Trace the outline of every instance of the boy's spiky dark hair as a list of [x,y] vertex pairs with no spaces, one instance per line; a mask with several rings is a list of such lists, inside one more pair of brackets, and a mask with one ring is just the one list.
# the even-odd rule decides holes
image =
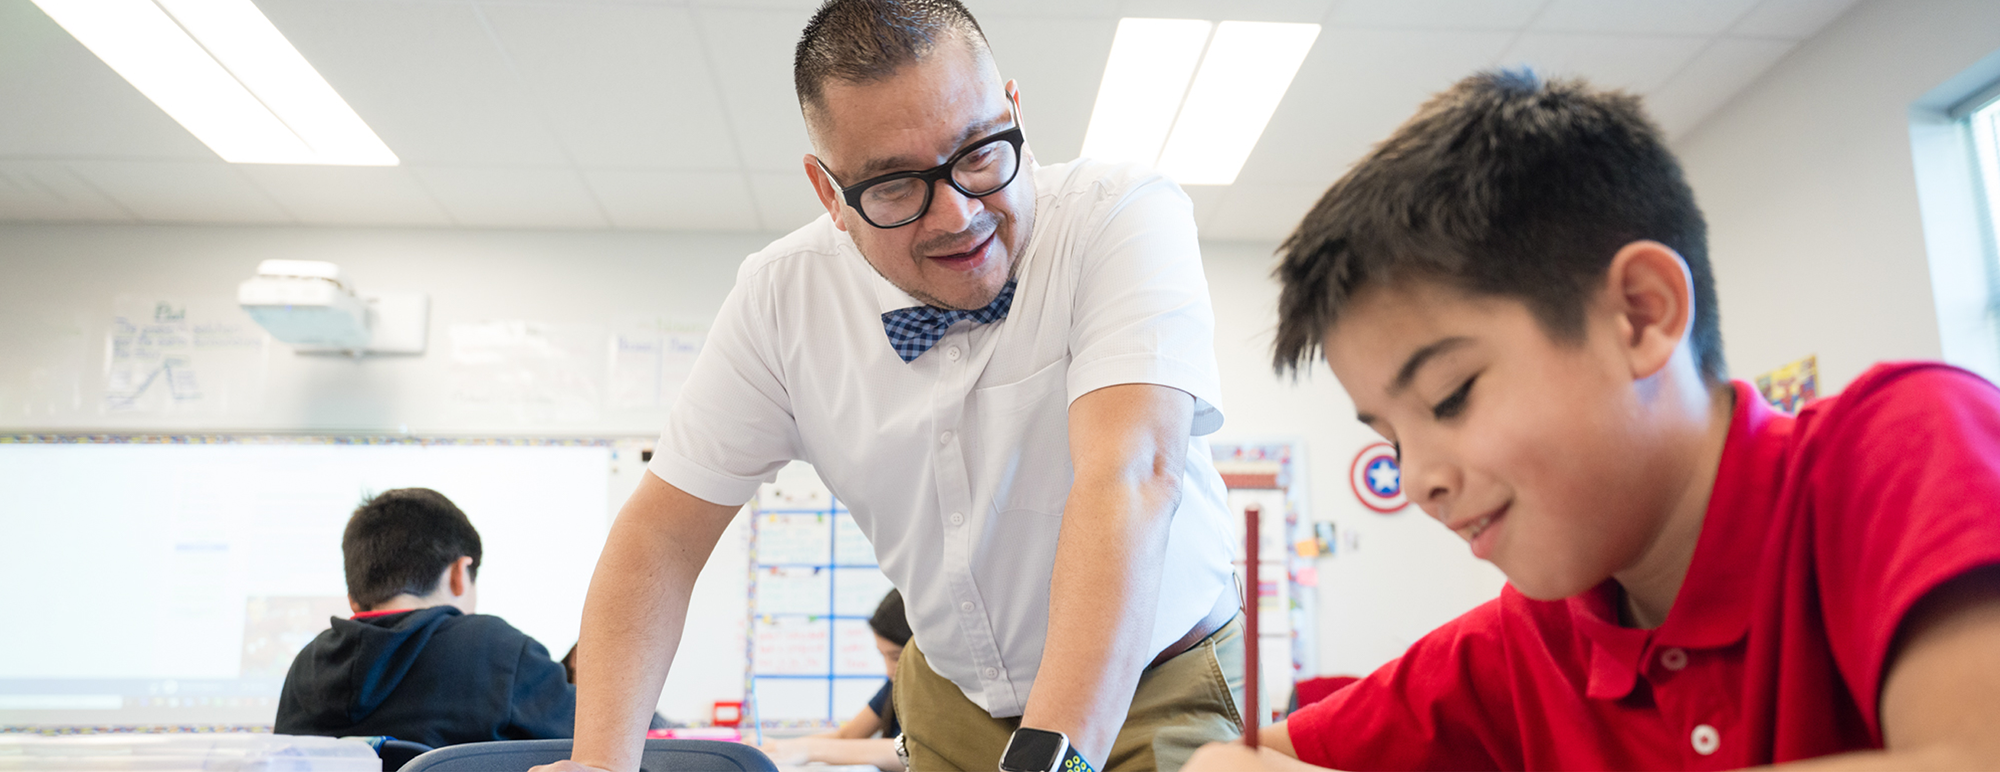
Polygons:
[[353,513],[343,533],[342,548],[349,596],[365,611],[404,593],[421,597],[436,591],[443,571],[461,557],[473,558],[469,573],[475,578],[482,556],[481,538],[464,513],[444,495],[428,488],[407,488],[384,491],[365,500]]
[[1554,339],[1574,341],[1582,335],[1588,298],[1620,247],[1638,240],[1655,240],[1679,252],[1692,276],[1694,308],[1691,341],[1701,375],[1712,385],[1726,381],[1716,296],[1706,246],[1706,225],[1678,163],[1634,95],[1593,90],[1580,80],[1542,81],[1530,71],[1486,71],[1462,80],[1430,101],[1329,189],[1282,246],[1276,275],[1282,285],[1273,363],[1280,373],[1302,369],[1323,349],[1326,335],[1358,292],[1368,287],[1414,278],[1440,281],[1473,294],[1514,298],[1524,302]]

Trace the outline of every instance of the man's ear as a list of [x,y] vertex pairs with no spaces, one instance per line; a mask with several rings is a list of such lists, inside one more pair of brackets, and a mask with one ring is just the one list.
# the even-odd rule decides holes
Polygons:
[[1643,240],[1628,243],[1614,256],[1607,272],[1605,288],[1615,313],[1620,345],[1631,364],[1633,378],[1648,378],[1663,369],[1686,340],[1694,311],[1690,272],[1682,258],[1670,247],[1655,241]]
[[806,154],[803,158],[803,166],[809,181],[822,204],[829,214],[835,227],[843,231],[847,230],[844,220],[844,207],[830,180],[814,155]]

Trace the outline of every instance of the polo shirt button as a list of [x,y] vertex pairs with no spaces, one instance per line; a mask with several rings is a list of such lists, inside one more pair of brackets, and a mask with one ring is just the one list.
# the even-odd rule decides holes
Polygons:
[[1660,664],[1669,671],[1682,671],[1688,664],[1688,656],[1685,650],[1677,647],[1670,647],[1662,651],[1660,657]]
[[972,612],[974,609],[974,604],[968,601],[969,602],[962,602],[960,605],[961,610],[965,612]]
[[951,441],[953,434],[951,431],[944,431],[939,436],[939,440],[941,444],[949,443]]
[[998,677],[998,673],[997,669],[989,667],[984,670],[984,676],[988,679],[995,679]]
[[950,523],[955,526],[963,525],[965,519],[962,513],[954,512],[949,517]]
[[1705,756],[1714,754],[1719,748],[1719,733],[1713,726],[1706,724],[1700,724],[1695,727],[1691,735],[1691,743],[1694,750],[1699,754]]
[[949,360],[956,361],[960,359],[961,355],[961,351],[959,347],[954,346],[946,349],[946,355]]

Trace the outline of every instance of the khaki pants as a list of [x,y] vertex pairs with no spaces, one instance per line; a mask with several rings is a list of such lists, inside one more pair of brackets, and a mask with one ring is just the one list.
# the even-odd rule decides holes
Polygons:
[[[1138,683],[1133,700],[1103,772],[1150,770],[1177,771],[1197,748],[1211,741],[1227,741],[1240,737],[1242,722],[1237,706],[1241,704],[1244,667],[1244,633],[1240,616],[1185,652],[1145,672]],[[933,671],[913,639],[902,654],[893,688],[894,711],[901,722],[912,771],[971,770],[981,772],[996,769],[1012,732],[1020,725],[1019,717],[996,719],[966,698],[956,685]]]

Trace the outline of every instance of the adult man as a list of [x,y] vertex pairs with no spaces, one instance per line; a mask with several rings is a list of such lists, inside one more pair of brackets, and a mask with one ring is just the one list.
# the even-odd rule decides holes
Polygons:
[[789,459],[807,459],[855,514],[889,576],[905,595],[914,638],[902,657],[894,696],[912,769],[992,769],[1012,742],[1007,767],[1040,770],[1080,759],[1097,768],[1175,768],[1200,741],[1235,736],[1241,660],[1222,487],[1200,438],[1220,425],[1209,305],[1187,199],[1170,182],[1142,170],[1083,162],[1039,168],[1024,145],[1016,86],[1001,81],[976,22],[955,0],[833,0],[817,12],[800,41],[794,76],[815,152],[803,164],[829,214],[747,259],[668,425],[644,483],[619,516],[594,579],[585,611],[576,760],[609,769],[634,769],[642,726],[676,648],[691,584],[733,511]]

